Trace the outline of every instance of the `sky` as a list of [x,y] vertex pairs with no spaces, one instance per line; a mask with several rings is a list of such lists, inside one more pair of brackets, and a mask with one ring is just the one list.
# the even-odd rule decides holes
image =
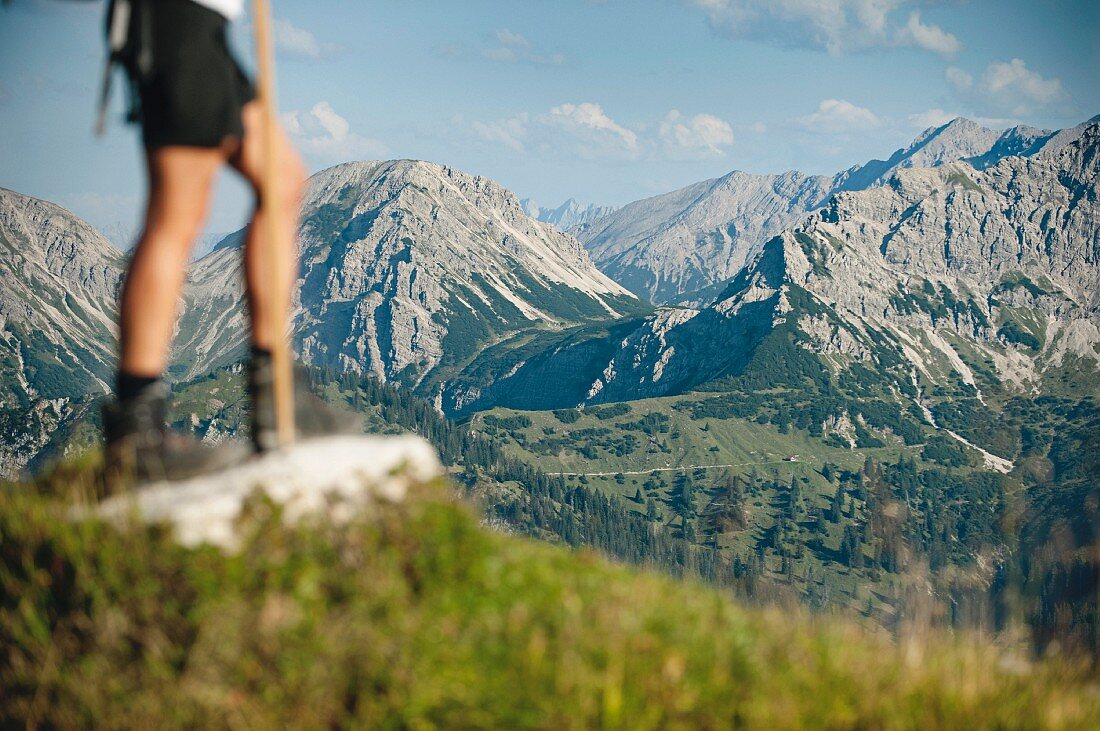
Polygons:
[[[572,197],[584,203],[619,205],[739,169],[751,172],[831,173],[889,154],[927,128],[963,115],[997,129],[1021,123],[1052,129],[1071,126],[1100,113],[1100,2],[1090,0],[466,0],[274,0],[278,102],[282,118],[312,171],[352,159],[417,158],[486,176],[545,207]],[[138,226],[145,188],[137,129],[122,123],[122,84],[116,82],[111,126],[103,139],[93,138],[95,99],[104,60],[103,2],[15,0],[0,10],[0,186],[61,204],[123,242]],[[238,229],[247,218],[249,195],[227,172],[220,181],[206,231],[217,234]],[[252,69],[252,23],[247,15],[233,25],[234,48],[243,65]]]

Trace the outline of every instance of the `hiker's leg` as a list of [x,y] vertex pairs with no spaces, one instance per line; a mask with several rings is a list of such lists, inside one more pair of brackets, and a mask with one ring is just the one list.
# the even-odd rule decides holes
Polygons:
[[169,146],[147,151],[148,197],[144,230],[135,248],[125,280],[120,306],[120,369],[123,374],[142,377],[158,377],[165,369],[179,299],[191,246],[206,217],[213,181],[219,168],[225,161],[225,152],[217,148]]
[[296,151],[281,128],[277,128],[273,146],[276,164],[278,200],[266,201],[261,193],[265,161],[262,124],[262,107],[254,100],[243,108],[242,119],[245,132],[242,144],[228,162],[249,182],[255,193],[256,205],[246,234],[245,251],[246,278],[253,346],[258,349],[269,351],[276,339],[283,336],[282,327],[286,315],[275,310],[280,298],[271,289],[272,249],[267,241],[268,215],[276,216],[275,224],[280,230],[284,250],[275,253],[282,258],[282,270],[287,273],[282,300],[289,303],[289,295],[298,276],[297,246],[296,242],[299,207],[305,184],[306,170]]

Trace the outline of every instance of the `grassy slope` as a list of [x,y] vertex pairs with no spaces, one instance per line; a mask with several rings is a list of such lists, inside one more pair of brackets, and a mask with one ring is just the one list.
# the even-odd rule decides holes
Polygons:
[[[24,487],[0,493],[0,725],[155,727],[306,727],[349,725],[376,728],[981,728],[1087,728],[1100,722],[1100,698],[1086,675],[1055,663],[1026,667],[989,644],[931,634],[896,644],[839,620],[815,623],[798,614],[748,611],[704,588],[612,565],[592,555],[484,531],[469,510],[444,498],[440,486],[423,486],[408,503],[344,528],[281,528],[271,507],[258,502],[245,525],[251,536],[238,556],[179,548],[160,530],[120,531],[95,522],[66,522],[67,499],[36,496]],[[80,492],[80,474],[57,479],[64,492]]]
[[521,411],[499,408],[484,413],[504,418],[522,414],[532,419],[532,426],[521,430],[530,445],[545,437],[542,428],[553,428],[556,436],[564,437],[575,445],[587,440],[569,436],[579,430],[589,428],[607,428],[618,434],[621,424],[637,421],[654,412],[670,417],[669,432],[654,435],[672,451],[649,451],[649,436],[638,431],[632,432],[642,442],[634,453],[620,456],[603,450],[595,461],[569,446],[552,455],[526,448],[512,439],[511,451],[518,456],[523,456],[547,471],[582,472],[646,471],[670,467],[721,464],[734,464],[746,471],[755,466],[762,472],[780,467],[789,470],[793,463],[785,462],[785,457],[797,455],[802,462],[819,470],[825,461],[854,469],[861,465],[866,456],[894,460],[905,451],[902,447],[851,450],[827,446],[822,441],[794,428],[782,435],[775,426],[758,424],[739,419],[694,419],[690,413],[675,408],[677,404],[707,398],[705,393],[626,402],[631,410],[625,415],[600,419],[601,406],[582,411],[578,422],[565,424],[550,411]]
[[[595,407],[583,411],[577,421],[565,424],[551,411],[521,411],[499,408],[473,417],[474,425],[505,443],[505,451],[550,473],[566,472],[569,484],[581,483],[623,497],[634,510],[644,513],[648,505],[632,501],[640,488],[645,499],[654,498],[662,521],[676,523],[673,513],[675,479],[684,473],[693,477],[697,511],[702,514],[711,498],[708,488],[726,472],[746,476],[754,473],[785,488],[747,495],[746,507],[749,529],[723,534],[719,542],[725,556],[748,557],[781,513],[792,477],[800,481],[807,506],[826,510],[837,485],[822,476],[823,465],[856,472],[868,457],[885,464],[912,457],[921,465],[921,446],[906,447],[898,441],[883,447],[849,449],[827,445],[824,440],[792,427],[784,434],[775,426],[741,419],[693,418],[691,411],[675,406],[710,397],[694,393],[679,397],[656,398],[629,402],[630,413],[610,418],[600,418],[601,411],[622,405]],[[763,563],[769,576],[793,587],[810,603],[846,606],[888,626],[899,618],[905,590],[928,581],[925,575],[905,575],[846,568],[837,561],[845,520],[830,525],[822,541],[825,550],[799,552],[792,578],[783,578],[780,557],[769,554]],[[668,416],[667,431],[650,434],[622,429],[621,425],[639,421],[652,413]],[[613,450],[625,434],[632,434],[640,441],[633,452],[620,455]],[[547,446],[560,439],[562,448],[547,454]],[[515,418],[529,418],[530,426],[516,427]],[[592,430],[607,429],[610,433],[588,436]],[[721,466],[699,471],[696,466]],[[797,455],[797,463],[785,460]]]

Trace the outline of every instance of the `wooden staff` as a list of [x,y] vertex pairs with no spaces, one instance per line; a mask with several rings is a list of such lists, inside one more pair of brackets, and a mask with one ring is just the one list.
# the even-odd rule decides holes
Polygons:
[[268,0],[253,0],[256,48],[258,59],[258,97],[262,110],[262,140],[264,163],[261,191],[269,264],[267,268],[273,315],[271,340],[276,423],[279,445],[284,448],[293,442],[295,431],[294,419],[292,366],[286,334],[289,309],[287,281],[289,277],[284,254],[290,250],[293,242],[285,241],[286,233],[274,211],[279,203],[277,166],[275,141],[277,130],[274,66],[270,10]]

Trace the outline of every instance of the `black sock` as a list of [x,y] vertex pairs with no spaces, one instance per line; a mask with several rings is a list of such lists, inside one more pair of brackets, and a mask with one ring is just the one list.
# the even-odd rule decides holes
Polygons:
[[130,400],[140,395],[148,388],[159,382],[160,378],[157,376],[140,376],[127,373],[123,371],[119,371],[117,377],[116,393],[119,400],[124,401]]

